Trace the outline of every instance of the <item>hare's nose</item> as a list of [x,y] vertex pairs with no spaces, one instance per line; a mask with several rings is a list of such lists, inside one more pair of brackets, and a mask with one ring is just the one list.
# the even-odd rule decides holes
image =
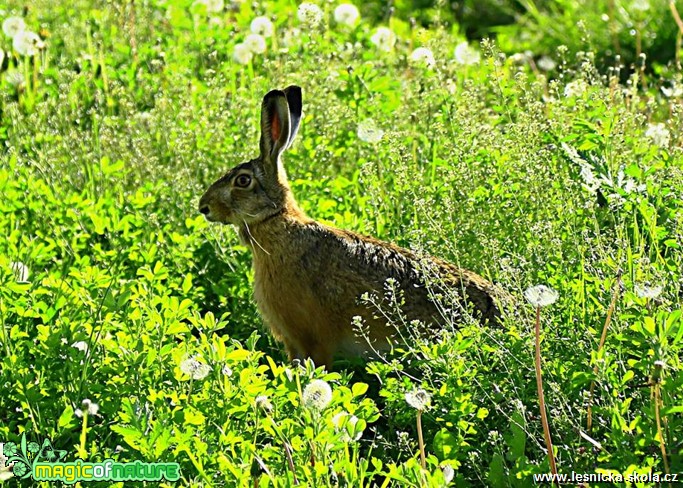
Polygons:
[[205,215],[207,215],[211,212],[210,211],[209,205],[205,204],[199,206],[199,212]]

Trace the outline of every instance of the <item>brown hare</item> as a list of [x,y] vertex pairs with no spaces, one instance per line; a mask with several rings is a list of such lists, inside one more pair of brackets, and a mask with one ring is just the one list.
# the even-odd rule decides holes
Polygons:
[[[388,317],[359,299],[366,291],[382,295],[387,280],[391,279],[403,294],[401,327],[412,327],[416,320],[435,327],[444,322],[444,311],[434,294],[455,296],[460,304],[471,309],[482,322],[495,322],[500,316],[500,302],[506,301],[507,294],[476,274],[434,258],[420,258],[410,251],[382,241],[319,223],[306,216],[298,205],[289,186],[280,156],[291,144],[297,132],[302,113],[302,96],[300,87],[291,86],[283,90],[273,90],[264,96],[261,111],[260,153],[257,158],[237,166],[210,186],[199,202],[199,210],[209,221],[237,225],[241,241],[253,252],[254,294],[259,310],[275,338],[283,343],[290,359],[311,357],[316,364],[330,367],[334,353],[361,354],[388,347],[393,336],[402,333],[395,324],[388,325]],[[353,323],[356,316],[362,317],[365,334],[359,334]],[[425,274],[431,274],[435,285],[425,286]]]

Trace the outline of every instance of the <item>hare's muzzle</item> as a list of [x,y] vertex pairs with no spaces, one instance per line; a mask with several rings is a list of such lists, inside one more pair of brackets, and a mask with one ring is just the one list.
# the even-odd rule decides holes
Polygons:
[[202,196],[199,202],[198,207],[199,212],[205,216],[208,221],[213,221],[215,220],[212,215],[210,203],[209,204],[208,192]]

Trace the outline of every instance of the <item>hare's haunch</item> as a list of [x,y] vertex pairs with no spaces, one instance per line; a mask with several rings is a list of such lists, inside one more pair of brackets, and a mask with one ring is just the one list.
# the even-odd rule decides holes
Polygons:
[[[291,86],[282,91],[274,89],[263,98],[261,114],[260,154],[257,158],[234,167],[208,189],[199,202],[199,210],[208,220],[237,226],[241,240],[253,251],[255,298],[262,316],[276,339],[284,343],[290,359],[311,357],[316,364],[330,367],[334,353],[361,354],[387,347],[394,336],[406,334],[401,328],[409,327],[416,319],[434,329],[456,312],[443,309],[439,302],[460,304],[463,309],[471,309],[482,322],[495,322],[500,316],[500,302],[505,300],[506,294],[478,275],[433,258],[421,258],[409,251],[389,243],[325,225],[308,218],[298,206],[292,194],[280,156],[292,142],[297,132],[302,112],[301,88]],[[401,317],[396,321],[359,299],[365,293],[376,293],[381,301],[389,278],[402,295]],[[354,317],[360,317],[366,331],[365,338],[353,327]],[[454,300],[435,299],[436,294]]]

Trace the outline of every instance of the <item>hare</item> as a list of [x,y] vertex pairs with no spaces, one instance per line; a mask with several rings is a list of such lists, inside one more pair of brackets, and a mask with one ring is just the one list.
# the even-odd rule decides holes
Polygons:
[[[244,244],[250,247],[253,255],[254,295],[262,317],[276,339],[283,343],[290,359],[311,357],[316,365],[324,365],[330,370],[334,353],[361,355],[388,347],[399,330],[390,319],[359,299],[366,292],[381,294],[389,278],[402,290],[404,303],[401,308],[403,327],[411,327],[414,320],[436,327],[445,319],[435,294],[452,294],[465,307],[470,307],[482,323],[498,321],[501,313],[500,303],[506,301],[507,294],[476,274],[434,258],[420,258],[412,252],[389,243],[319,223],[305,215],[295,201],[280,156],[294,141],[302,115],[302,96],[300,87],[290,86],[283,90],[272,90],[262,99],[260,153],[258,157],[235,167],[210,186],[199,202],[199,210],[209,221],[235,225]],[[359,334],[353,324],[355,317],[361,317],[366,334]],[[435,287],[425,285],[428,273],[434,276]]]

